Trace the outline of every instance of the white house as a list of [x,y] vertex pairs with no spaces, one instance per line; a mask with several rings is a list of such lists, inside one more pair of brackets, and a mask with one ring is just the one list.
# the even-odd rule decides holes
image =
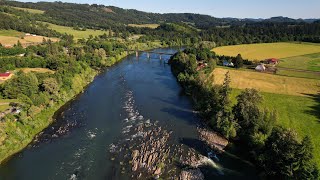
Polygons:
[[257,71],[265,71],[266,69],[265,65],[263,64],[258,65],[255,69]]

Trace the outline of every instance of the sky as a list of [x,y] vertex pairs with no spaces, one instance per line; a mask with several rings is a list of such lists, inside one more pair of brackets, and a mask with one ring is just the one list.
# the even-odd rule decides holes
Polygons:
[[[192,13],[207,14],[216,17],[224,17],[247,18],[268,18],[278,16],[283,16],[293,18],[320,18],[320,0],[59,0],[65,2],[95,4],[111,5],[127,9],[135,9],[143,11],[159,13],[185,13],[183,12]],[[35,2],[38,0],[19,0],[25,2],[30,1]],[[41,0],[44,1],[56,1],[54,0]]]

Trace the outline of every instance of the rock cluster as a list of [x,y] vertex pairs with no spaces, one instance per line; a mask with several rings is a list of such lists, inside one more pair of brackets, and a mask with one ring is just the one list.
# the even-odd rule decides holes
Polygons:
[[202,128],[198,128],[198,131],[200,135],[200,139],[205,142],[206,142],[206,144],[212,148],[212,149],[217,150],[221,152],[223,152],[225,147],[228,145],[228,140],[224,138],[216,133],[210,130]]
[[[153,127],[145,132],[141,138],[140,144],[137,144],[134,150],[132,150],[131,156],[132,168],[131,168],[133,172],[137,172],[141,173],[145,172],[151,175],[158,176],[163,172],[164,166],[168,161],[168,157],[171,152],[171,148],[166,144],[169,138],[171,133],[165,130],[162,130],[161,127]],[[143,125],[139,125],[136,130],[142,132],[144,128]]]
[[201,169],[189,169],[191,170],[186,170],[182,171],[179,177],[180,180],[203,180],[204,178],[204,176],[200,170]]

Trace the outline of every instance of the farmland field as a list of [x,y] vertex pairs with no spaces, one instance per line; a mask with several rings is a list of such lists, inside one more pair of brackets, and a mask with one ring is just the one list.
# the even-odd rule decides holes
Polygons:
[[25,33],[13,30],[0,30],[0,36],[8,36],[19,37],[23,37]]
[[57,31],[57,32],[70,34],[74,36],[75,39],[88,38],[89,38],[90,35],[94,36],[103,35],[105,33],[109,34],[108,33],[108,31],[96,30],[91,29],[87,29],[86,31],[75,30],[71,27],[63,26],[58,25],[45,22],[42,22],[49,25],[49,29],[50,28]]
[[295,43],[263,43],[259,44],[250,44],[230,46],[226,46],[214,48],[213,51],[217,53],[218,55],[235,56],[240,53],[244,59],[255,60],[263,60],[269,58],[278,58],[278,59],[291,57],[303,55],[308,54],[320,53],[320,45],[316,44],[308,43],[301,43],[303,44]]
[[[267,108],[270,110],[276,110],[277,112],[278,119],[277,123],[286,127],[296,130],[300,139],[307,135],[311,136],[312,138],[315,149],[315,153],[314,153],[317,164],[320,166],[320,132],[319,134],[320,128],[320,94],[307,96],[295,96],[279,94],[267,93],[262,93],[264,100],[262,106]],[[232,99],[235,103],[235,98],[241,91],[237,89],[232,90]]]
[[292,57],[281,59],[279,64],[278,67],[292,68],[296,69],[300,69],[312,71],[320,71],[320,53],[316,53],[314,54],[307,54],[305,55]]
[[[26,46],[33,43],[41,43],[43,40],[43,38],[48,39],[50,39],[55,42],[58,41],[58,38],[49,38],[42,36],[24,36],[25,34],[26,33],[22,32],[11,30],[0,30],[0,43],[5,46],[12,46],[15,44],[17,44],[18,40],[24,46]],[[21,38],[24,37],[23,39]]]
[[214,73],[214,82],[218,84],[222,84],[226,73],[229,71],[231,78],[231,87],[234,88],[241,89],[250,88],[254,88],[260,91],[265,92],[280,94],[294,95],[299,96],[307,96],[307,94],[311,94],[315,95],[319,93],[320,87],[320,81],[315,79],[307,79],[292,77],[281,76],[270,74],[250,71],[246,71],[230,69],[216,68],[213,73]]
[[144,28],[148,28],[155,29],[161,25],[157,24],[128,24],[129,27],[135,27]]
[[24,8],[16,7],[12,7],[19,10],[21,10],[26,11],[30,13],[37,14],[43,14],[44,12],[44,11],[36,9]]

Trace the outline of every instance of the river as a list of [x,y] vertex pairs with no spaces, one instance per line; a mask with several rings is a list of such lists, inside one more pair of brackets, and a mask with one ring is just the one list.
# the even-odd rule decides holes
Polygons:
[[[40,135],[37,142],[33,143],[0,166],[0,180],[55,180],[78,179],[98,180],[107,179],[132,179],[131,168],[127,158],[131,153],[129,146],[138,146],[142,143],[149,143],[138,138],[139,134],[133,129],[139,124],[149,124],[148,128],[152,127],[157,128],[161,127],[161,132],[171,133],[170,140],[166,141],[166,146],[175,147],[194,148],[196,153],[202,153],[203,149],[196,147],[198,140],[197,128],[201,121],[193,111],[190,100],[181,92],[181,88],[172,74],[170,67],[167,63],[169,56],[164,56],[161,61],[155,54],[149,60],[146,54],[141,54],[139,58],[129,56],[119,63],[97,76],[85,91],[58,111],[55,116],[55,122]],[[227,153],[217,155],[218,159],[213,159],[213,166],[206,166],[201,169],[207,179],[257,179],[254,167],[235,155]],[[170,53],[175,53],[176,49],[159,49],[155,51]],[[177,168],[174,162],[164,165],[171,168]]]

